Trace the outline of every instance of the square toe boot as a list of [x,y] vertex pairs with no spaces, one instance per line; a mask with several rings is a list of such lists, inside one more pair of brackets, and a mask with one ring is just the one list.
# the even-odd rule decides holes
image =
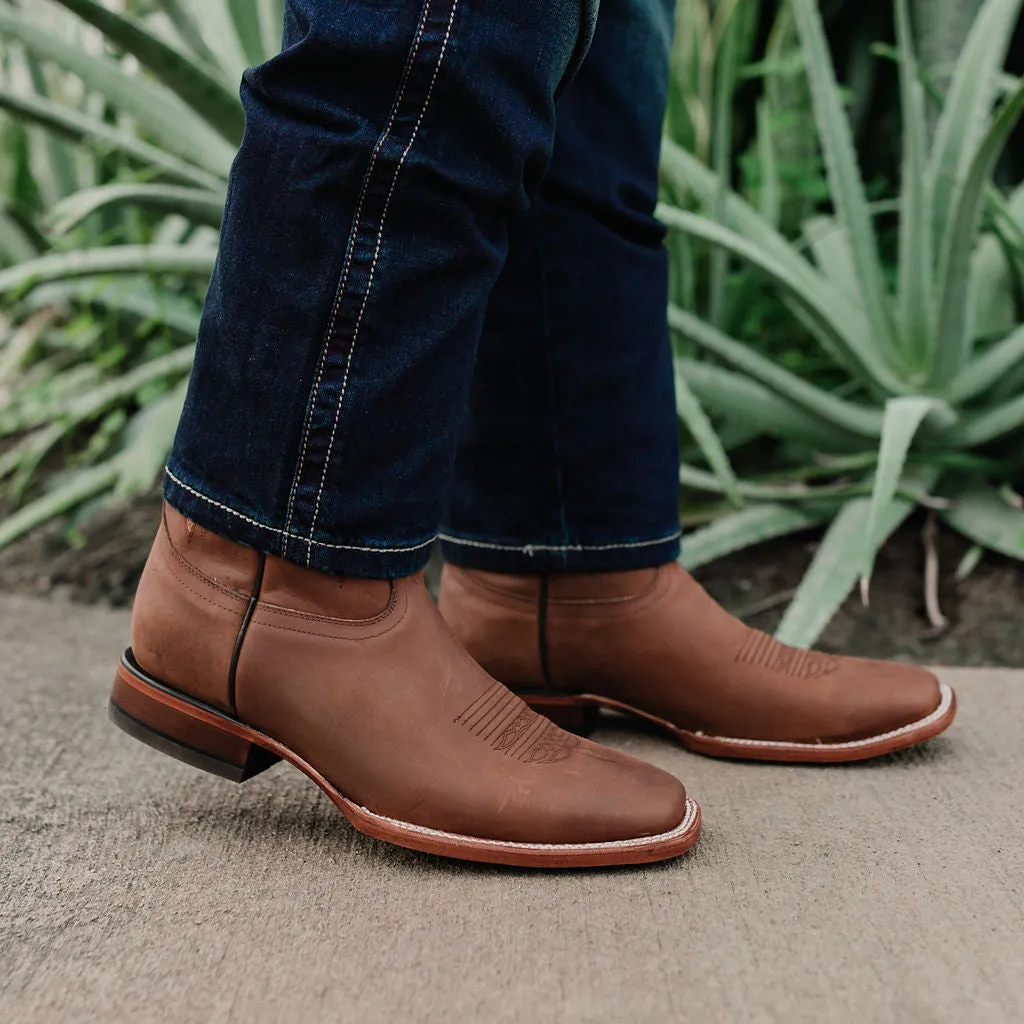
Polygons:
[[140,584],[133,613],[132,642],[117,670],[110,708],[113,719],[124,731],[177,758],[241,782],[283,758],[318,783],[357,830],[404,847],[464,859],[537,867],[572,867],[651,862],[676,856],[692,846],[700,831],[700,812],[676,778],[646,763],[564,732],[483,671],[454,638],[418,575],[386,582],[329,576],[255,551],[203,529],[167,506]]
[[461,642],[482,667],[564,726],[586,735],[602,707],[642,716],[664,727],[692,751],[712,756],[793,762],[841,762],[869,758],[919,743],[944,731],[954,719],[956,704],[952,690],[922,668],[796,649],[748,627],[721,608],[681,566],[675,563],[631,572],[513,576],[445,566],[439,607]]

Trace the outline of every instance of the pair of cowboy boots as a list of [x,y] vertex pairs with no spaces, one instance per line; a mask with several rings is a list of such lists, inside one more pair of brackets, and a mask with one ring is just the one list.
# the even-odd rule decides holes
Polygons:
[[134,736],[189,763],[240,782],[285,759],[318,783],[359,831],[405,847],[457,858],[536,867],[568,867],[642,863],[676,857],[697,841],[701,811],[674,775],[585,739],[604,707],[656,721],[690,750],[711,756],[793,762],[840,762],[872,757],[920,742],[947,729],[955,713],[954,693],[924,669],[792,649],[730,617],[677,563],[626,573],[508,576],[446,566],[438,609],[419,575],[391,581],[338,578],[257,552],[197,526],[168,505],[140,584],[133,614],[131,646],[118,667],[110,706],[115,723]]

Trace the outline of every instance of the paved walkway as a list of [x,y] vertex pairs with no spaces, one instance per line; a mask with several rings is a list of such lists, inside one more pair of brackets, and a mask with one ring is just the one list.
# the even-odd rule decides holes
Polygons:
[[0,598],[0,1020],[18,1024],[77,1022],[186,1024],[322,1022],[711,1022],[1020,1022],[1024,1016],[1024,673],[981,671],[943,673],[960,690],[961,716],[951,732],[920,751],[855,768],[792,768],[713,762],[692,756],[651,735],[610,727],[598,737],[679,773],[705,808],[706,834],[692,854],[664,867],[558,874],[469,866],[390,848],[356,834],[311,783],[283,764],[240,787],[163,758],[115,730],[105,719],[106,690],[129,623],[124,613]]

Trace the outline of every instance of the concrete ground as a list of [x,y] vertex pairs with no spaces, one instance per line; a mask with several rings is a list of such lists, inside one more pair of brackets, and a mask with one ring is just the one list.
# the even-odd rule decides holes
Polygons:
[[0,597],[0,1021],[21,1024],[60,1022],[240,1022],[647,1022],[996,1022],[1024,1020],[1024,672],[946,671],[961,697],[961,716],[949,734],[916,751],[852,768],[781,767],[715,762],[690,755],[651,734],[611,726],[597,737],[676,772],[704,806],[706,833],[693,852],[676,862],[648,868],[548,874],[466,865],[391,848],[355,833],[312,784],[283,764],[240,787],[181,765],[122,735],[107,722],[105,706],[115,660],[129,630],[125,613]]

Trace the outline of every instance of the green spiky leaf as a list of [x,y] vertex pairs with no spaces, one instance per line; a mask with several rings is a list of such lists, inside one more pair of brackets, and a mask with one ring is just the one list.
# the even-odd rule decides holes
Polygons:
[[851,131],[832,64],[827,42],[816,0],[792,0],[792,7],[804,52],[818,132],[828,172],[832,194],[848,237],[851,255],[863,297],[862,304],[873,328],[875,344],[882,353],[886,342],[890,348],[897,342],[889,311],[889,302],[869,208],[859,169]]
[[1024,362],[1024,326],[1020,326],[1004,339],[991,347],[983,354],[972,360],[957,377],[953,384],[951,395],[953,400],[959,403],[968,401],[992,387]]
[[226,82],[219,71],[166,42],[130,16],[116,12],[94,0],[55,0],[60,4],[101,31],[109,38],[137,58],[160,81],[176,94],[229,142],[236,145],[241,141],[244,125],[244,114],[234,87]]
[[51,231],[55,234],[65,234],[89,216],[99,211],[125,206],[131,206],[178,214],[193,222],[219,228],[222,220],[225,197],[223,192],[166,185],[140,183],[104,185],[77,191],[53,207],[48,218]]
[[935,348],[930,383],[948,387],[960,372],[968,359],[973,341],[972,306],[970,300],[971,262],[989,186],[995,166],[1008,138],[1024,111],[1024,83],[1015,94],[1006,101],[986,132],[968,165],[964,179],[951,192],[952,206],[940,252],[939,283],[939,300],[933,334]]
[[954,529],[976,543],[986,548],[1019,560],[1024,560],[1024,510],[1010,506],[995,488],[981,482],[976,482],[958,496],[949,509],[940,512],[941,518]]
[[899,74],[903,129],[902,189],[900,199],[899,274],[898,294],[899,306],[899,324],[905,340],[905,352],[916,362],[923,365],[928,356],[931,324],[933,257],[934,247],[930,214],[931,193],[927,179],[927,121],[924,92],[917,64],[907,0],[895,0],[896,30],[900,57]]
[[[776,637],[782,642],[798,647],[809,647],[815,642],[853,588],[860,571],[860,559],[864,538],[868,531],[871,501],[867,498],[854,498],[846,504],[832,522],[778,627]],[[914,502],[904,498],[895,498],[878,515],[874,535],[879,547],[914,510]],[[916,467],[910,483],[925,489],[931,489],[939,477],[939,470],[930,467]]]
[[257,0],[227,0],[228,9],[246,60],[251,65],[261,64],[266,58],[267,54],[264,48],[260,15]]
[[111,488],[120,474],[120,466],[116,457],[103,463],[74,472],[55,481],[54,486],[42,496],[0,522],[0,550],[32,530],[73,509]]
[[734,506],[743,504],[737,485],[737,481],[727,454],[700,403],[677,366],[675,377],[675,388],[677,412],[721,484],[724,492]]
[[705,407],[728,417],[729,421],[744,423],[762,433],[789,440],[797,440],[841,450],[857,446],[861,436],[825,424],[748,376],[708,362],[680,358],[676,360],[677,372],[684,374],[691,389]]
[[848,324],[843,318],[851,303],[821,275],[811,270],[812,278],[802,273],[795,273],[789,262],[778,259],[772,251],[767,250],[707,218],[661,204],[655,213],[668,227],[677,228],[714,245],[724,247],[768,276],[781,291],[798,303],[817,328],[828,333],[833,345],[842,351],[849,362],[856,366],[865,379],[891,395],[906,392],[907,386],[880,355],[870,335],[860,336],[850,333]]
[[886,405],[878,460],[864,534],[862,539],[861,572],[863,595],[866,601],[867,585],[870,580],[885,513],[891,506],[905,468],[906,459],[915,435],[927,416],[939,404],[933,399],[916,395],[889,400]]
[[819,418],[829,426],[864,437],[876,438],[881,436],[882,416],[877,410],[841,399],[817,387],[783,368],[739,342],[726,336],[695,316],[675,307],[669,307],[669,323],[671,328],[754,378],[766,387],[806,412]]
[[724,556],[764,542],[768,540],[812,528],[823,521],[823,517],[791,505],[757,504],[721,518],[684,538],[680,563],[690,571]]
[[172,181],[210,190],[223,189],[223,179],[174,155],[159,147],[151,145],[126,132],[116,129],[71,107],[61,105],[40,97],[20,94],[0,89],[0,108],[21,119],[101,153],[122,153],[139,166],[149,168],[153,176],[162,177]]
[[937,126],[928,167],[928,185],[932,198],[933,238],[938,242],[946,237],[948,224],[954,209],[953,195],[985,131],[999,87],[999,77],[1019,14],[1022,0],[986,0],[981,9],[961,50]]
[[0,271],[0,293],[25,290],[45,282],[105,274],[144,273],[180,273],[208,277],[212,272],[216,257],[216,250],[196,247],[125,245],[99,248],[88,250],[49,254]]
[[169,454],[186,395],[188,384],[187,377],[175,387],[142,410],[129,426],[127,443],[120,455],[119,462],[121,469],[113,494],[114,499],[148,492],[161,477]]

